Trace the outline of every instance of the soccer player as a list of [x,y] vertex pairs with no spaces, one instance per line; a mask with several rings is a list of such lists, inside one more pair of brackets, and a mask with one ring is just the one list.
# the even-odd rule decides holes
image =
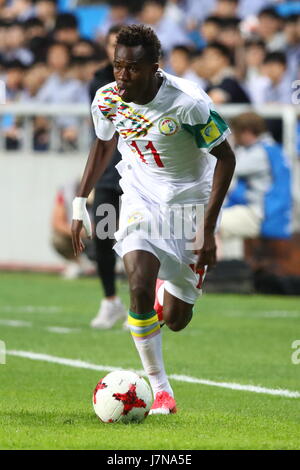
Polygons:
[[[99,89],[92,104],[92,114],[97,137],[91,149],[78,194],[73,203],[73,215],[72,230],[74,251],[77,255],[85,248],[79,234],[83,225],[91,233],[89,219],[85,208],[87,196],[104,170],[113,148],[115,131],[119,134],[119,148],[123,158],[117,167],[121,175],[120,183],[123,191],[119,230],[115,233],[116,241],[115,250],[123,258],[129,282],[130,296],[130,306],[128,321],[132,336],[153,390],[155,399],[150,414],[167,414],[177,412],[174,395],[166,374],[162,354],[162,341],[159,318],[157,312],[162,313],[164,322],[172,331],[179,331],[186,327],[192,317],[194,304],[201,291],[201,285],[206,268],[211,269],[216,263],[216,247],[214,234],[220,210],[234,172],[235,157],[226,139],[229,130],[226,124],[214,109],[208,96],[192,82],[174,77],[159,69],[160,43],[152,29],[143,25],[131,25],[123,28],[118,35],[113,66],[115,81]],[[151,237],[146,227],[163,224],[169,207],[177,207],[174,214],[180,217],[180,206],[204,204],[204,241],[201,249],[195,250],[188,248],[185,237]],[[175,227],[178,220],[169,223],[170,233],[176,232]]]

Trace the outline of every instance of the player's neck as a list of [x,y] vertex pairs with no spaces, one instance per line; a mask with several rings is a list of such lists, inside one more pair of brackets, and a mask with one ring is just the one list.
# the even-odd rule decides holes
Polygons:
[[151,86],[147,92],[135,102],[139,105],[144,105],[151,102],[154,99],[158,92],[162,84],[163,80],[163,79],[162,75],[158,74],[156,74],[153,81],[151,82]]

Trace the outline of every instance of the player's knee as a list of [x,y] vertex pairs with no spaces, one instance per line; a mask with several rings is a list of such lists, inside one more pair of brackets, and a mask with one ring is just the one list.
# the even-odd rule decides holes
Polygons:
[[142,311],[149,310],[149,312],[152,308],[154,303],[154,294],[155,296],[154,290],[149,287],[146,283],[135,283],[130,286],[130,292],[131,302],[135,307],[136,311]]
[[188,312],[183,315],[178,315],[165,320],[166,324],[168,328],[175,332],[181,331],[182,330],[188,325],[192,318],[192,312]]
[[173,321],[170,321],[166,322],[166,324],[168,327],[170,329],[175,332],[178,332],[185,328],[186,325],[181,323],[181,322],[176,321],[172,322]]

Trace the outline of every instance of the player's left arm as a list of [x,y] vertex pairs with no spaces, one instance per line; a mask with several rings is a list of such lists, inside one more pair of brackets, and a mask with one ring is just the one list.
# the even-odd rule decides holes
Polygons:
[[216,157],[217,161],[214,172],[212,189],[208,205],[205,212],[204,227],[204,241],[201,250],[196,251],[198,258],[196,265],[196,269],[203,269],[206,265],[209,269],[215,266],[216,262],[216,252],[215,231],[218,217],[227,192],[231,182],[235,167],[235,155],[228,141],[225,139],[222,143],[210,150],[210,153]]

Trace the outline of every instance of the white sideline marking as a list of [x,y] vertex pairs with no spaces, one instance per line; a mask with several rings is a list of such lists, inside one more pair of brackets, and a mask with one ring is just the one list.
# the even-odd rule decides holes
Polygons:
[[[219,387],[235,390],[251,392],[278,396],[290,398],[300,398],[300,392],[283,389],[271,389],[260,386],[250,385],[244,385],[236,383],[217,382],[209,380],[196,378],[183,375],[171,374],[169,378],[176,381]],[[92,364],[84,361],[58,357],[44,354],[27,351],[10,350],[6,352],[9,355],[21,357],[33,360],[43,361],[53,363],[64,365],[77,368],[109,372],[122,369],[121,367],[116,367]],[[139,371],[139,374],[144,375],[144,373]]]
[[79,332],[80,330],[80,329],[64,327],[49,326],[51,327],[46,327],[45,330],[50,332],[62,334],[67,334],[75,332]]
[[[76,333],[81,331],[81,329],[77,328],[72,328],[56,326],[50,326],[48,327],[40,327],[40,329],[53,333],[63,334]],[[34,323],[25,321],[17,320],[12,320],[0,319],[0,324],[7,326],[14,327],[28,327],[32,328]]]
[[264,311],[260,312],[254,312],[250,314],[246,314],[239,312],[229,312],[223,313],[224,316],[231,317],[250,318],[254,319],[261,318],[299,318],[300,316],[300,312],[296,311]]
[[35,306],[31,305],[19,306],[5,305],[0,307],[0,311],[2,312],[13,313],[43,313],[48,314],[60,313],[62,312],[62,308],[57,306]]
[[1,319],[0,322],[0,324],[7,326],[16,327],[32,327],[32,323],[31,322],[15,320],[9,320]]

